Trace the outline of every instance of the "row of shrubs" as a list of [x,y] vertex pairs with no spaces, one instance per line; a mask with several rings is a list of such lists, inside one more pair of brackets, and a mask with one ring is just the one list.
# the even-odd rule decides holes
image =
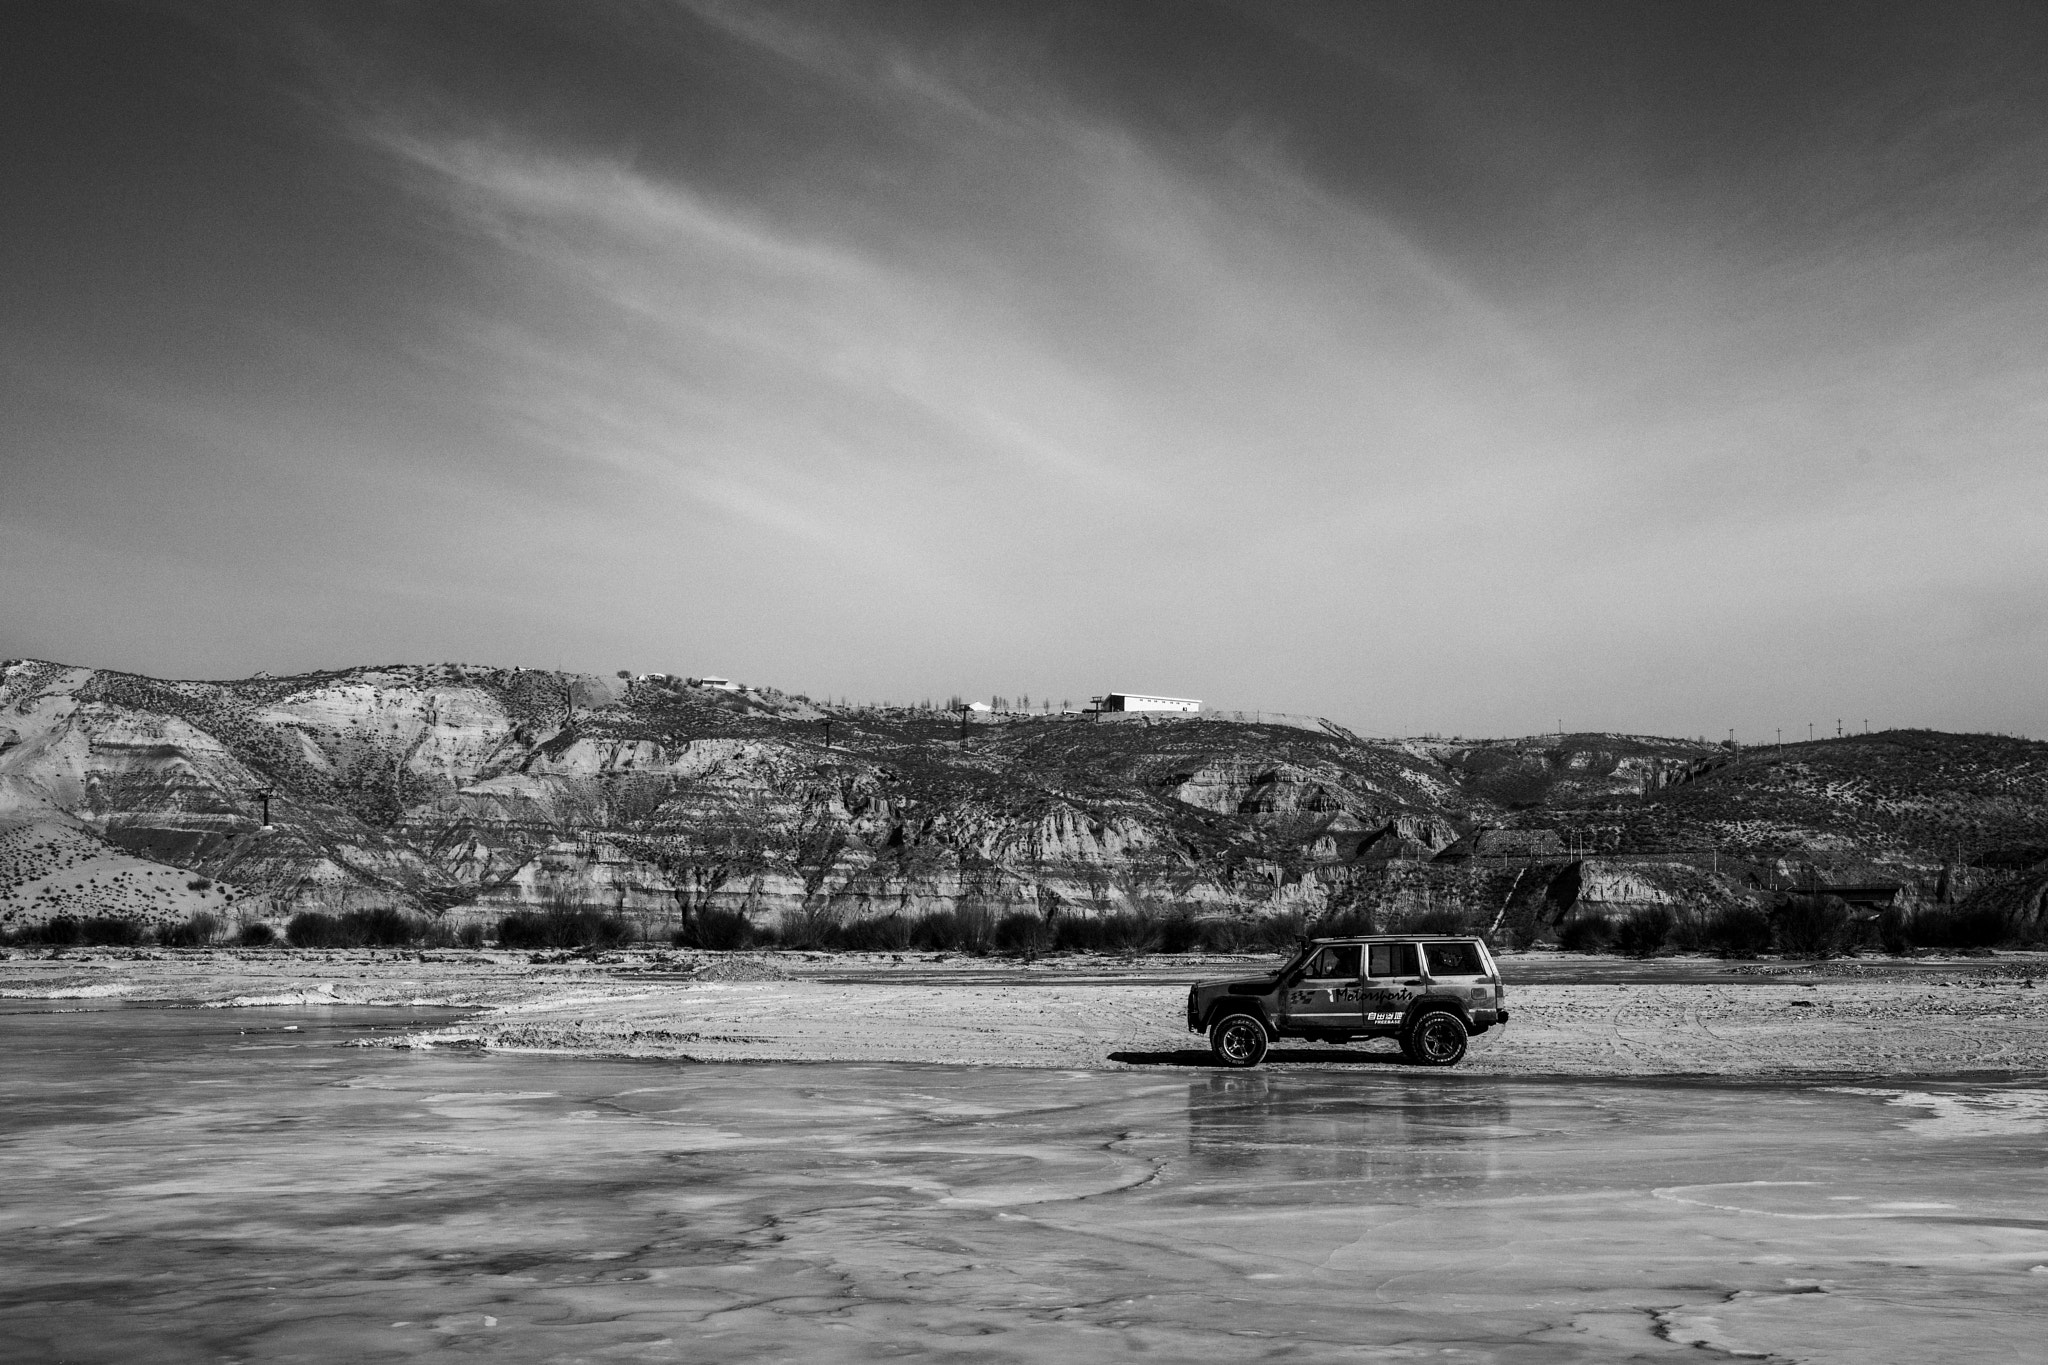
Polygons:
[[481,926],[472,924],[457,928],[388,908],[349,911],[338,915],[317,912],[301,912],[288,921],[284,941],[294,948],[427,947],[482,947],[486,938]]
[[1752,904],[1735,904],[1700,913],[1677,914],[1651,906],[1615,919],[1589,915],[1569,921],[1559,932],[1560,947],[1573,952],[1612,952],[1645,957],[1667,948],[1732,957],[1752,957],[1773,950],[1791,955],[1823,957],[1866,948],[1900,956],[1916,948],[1957,949],[1989,948],[2010,941],[2012,933],[2005,916],[1994,909],[1936,907],[1909,913],[1893,908],[1872,917],[1858,917],[1844,901],[1832,896],[1794,896],[1770,911]]
[[[773,947],[833,951],[891,952],[1163,954],[1265,952],[1290,950],[1304,935],[1370,934],[1378,928],[1370,914],[1355,910],[1311,921],[1298,914],[1259,919],[1198,919],[1184,912],[1121,912],[1092,916],[993,911],[976,906],[911,914],[894,913],[848,922],[825,916],[776,928],[755,925],[738,911],[702,910],[672,937],[676,946],[718,951]],[[1403,928],[1424,932],[1468,932],[1465,916],[1453,910],[1405,919]]]
[[[280,939],[272,925],[258,921],[244,924],[230,934],[218,917],[200,911],[184,921],[153,927],[136,919],[113,917],[87,918],[60,916],[37,926],[26,926],[5,936],[5,942],[21,946],[145,947],[196,948],[225,942],[244,947],[273,947]],[[292,947],[482,946],[484,935],[480,925],[456,930],[392,910],[370,910],[333,916],[316,912],[298,914],[289,923],[282,938]]]
[[[776,928],[755,925],[740,911],[701,910],[671,937],[677,947],[722,951],[778,947],[828,951],[876,952],[1169,954],[1285,951],[1305,935],[1371,933],[1378,927],[1367,912],[1350,912],[1311,922],[1298,915],[1256,920],[1198,920],[1189,915],[1128,912],[1089,917],[992,911],[970,907],[844,922],[825,917]],[[1742,903],[1683,915],[1649,907],[1618,918],[1582,915],[1559,930],[1560,946],[1569,951],[1647,956],[1668,949],[1743,958],[1773,951],[1803,956],[1829,956],[1859,948],[1901,954],[1916,948],[1963,949],[1995,946],[2011,937],[2006,919],[1996,911],[1941,908],[1860,918],[1835,897],[1791,897],[1773,911]],[[586,909],[525,910],[502,917],[493,936],[475,922],[457,928],[388,908],[339,913],[303,912],[291,918],[282,938],[291,948],[483,947],[490,938],[501,948],[533,950],[611,949],[637,938],[636,927],[619,915]],[[6,941],[20,945],[200,947],[223,940],[223,924],[203,911],[180,923],[152,928],[134,919],[61,917],[8,934]],[[1444,933],[1473,932],[1462,913],[1446,910],[1403,921],[1405,930]],[[271,946],[278,938],[270,925],[256,921],[239,927],[230,941],[245,947]]]
[[[670,938],[679,947],[721,951],[776,947],[851,952],[921,951],[976,954],[1260,952],[1285,951],[1307,933],[1365,933],[1375,928],[1369,917],[1353,913],[1310,924],[1298,915],[1255,921],[1197,920],[1186,914],[1117,913],[1091,917],[996,912],[973,907],[911,915],[896,913],[846,923],[825,917],[779,928],[754,925],[741,911],[701,910]],[[293,948],[481,947],[490,939],[502,948],[532,950],[610,949],[635,941],[637,929],[623,917],[587,909],[520,911],[502,917],[493,935],[474,922],[458,929],[388,908],[341,913],[303,912],[290,919],[281,940]],[[229,936],[215,917],[202,913],[185,922],[153,929],[136,920],[58,918],[17,932],[10,941],[23,945],[199,947],[225,940],[246,947],[272,946],[280,938],[268,923],[250,922]],[[1464,926],[1446,922],[1421,927],[1454,933]]]
[[1300,917],[1253,922],[1199,921],[1190,916],[1126,912],[1087,917],[1012,912],[1006,914],[971,907],[909,915],[895,913],[849,922],[825,918],[775,928],[754,925],[739,911],[701,910],[672,938],[676,946],[718,951],[771,947],[850,952],[941,952],[975,954],[1101,953],[1106,954],[1272,951],[1290,948],[1307,929]]
[[[40,925],[23,927],[6,935],[6,941],[18,945],[121,947],[160,946],[167,947],[195,947],[212,943],[220,937],[223,926],[217,917],[201,911],[181,922],[153,927],[140,920],[125,918],[78,918],[60,915]],[[268,925],[249,925],[242,933],[257,929],[269,936]]]
[[637,938],[636,928],[621,916],[588,909],[558,909],[514,912],[500,919],[493,937],[482,924],[470,923],[456,928],[389,909],[351,911],[337,916],[312,911],[293,916],[284,937],[289,946],[303,948],[400,947],[483,947],[488,940],[506,949],[603,949],[623,946]]

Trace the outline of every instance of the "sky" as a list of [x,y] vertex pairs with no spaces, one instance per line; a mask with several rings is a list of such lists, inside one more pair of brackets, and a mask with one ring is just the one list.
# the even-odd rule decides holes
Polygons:
[[2048,10],[2037,5],[1346,3],[85,3],[0,7],[0,653],[192,678],[409,661],[707,673],[852,701],[1144,691],[1331,718],[1378,735],[1612,730],[1758,740],[1864,726],[2048,732]]

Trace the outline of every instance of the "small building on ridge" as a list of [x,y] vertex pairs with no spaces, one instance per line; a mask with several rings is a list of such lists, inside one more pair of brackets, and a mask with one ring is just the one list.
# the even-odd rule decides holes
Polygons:
[[1201,712],[1200,700],[1141,694],[1112,693],[1091,699],[1097,710],[1108,712],[1158,712],[1191,714]]

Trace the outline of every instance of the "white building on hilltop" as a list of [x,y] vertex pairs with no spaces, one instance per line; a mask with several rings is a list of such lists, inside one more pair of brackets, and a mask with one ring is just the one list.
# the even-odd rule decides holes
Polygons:
[[1112,693],[1091,699],[1097,710],[1108,712],[1158,712],[1191,714],[1201,712],[1200,700],[1131,693]]

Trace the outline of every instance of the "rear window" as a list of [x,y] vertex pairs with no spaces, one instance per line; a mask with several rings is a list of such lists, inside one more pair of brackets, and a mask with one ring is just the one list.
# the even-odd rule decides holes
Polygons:
[[1447,942],[1425,944],[1431,974],[1435,976],[1452,976],[1485,975],[1486,971],[1477,944],[1469,942]]

